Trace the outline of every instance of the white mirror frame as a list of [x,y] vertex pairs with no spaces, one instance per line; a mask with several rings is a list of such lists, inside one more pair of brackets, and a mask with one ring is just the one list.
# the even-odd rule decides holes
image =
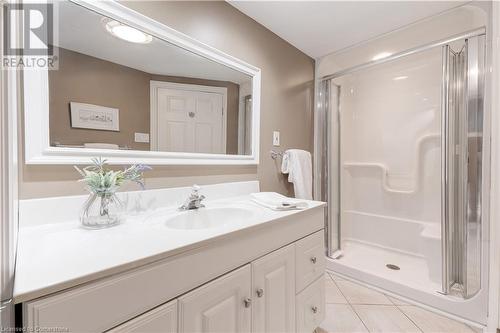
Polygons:
[[139,29],[151,35],[183,48],[211,60],[252,76],[252,107],[253,111],[252,126],[252,155],[236,155],[168,152],[128,150],[114,150],[54,147],[50,146],[49,125],[49,96],[48,69],[32,69],[23,71],[24,87],[25,164],[88,164],[91,157],[100,156],[107,159],[110,164],[120,164],[143,163],[154,165],[255,165],[259,163],[260,109],[261,73],[260,69],[196,40],[165,25],[113,1],[77,0],[70,1],[103,15],[112,18]]

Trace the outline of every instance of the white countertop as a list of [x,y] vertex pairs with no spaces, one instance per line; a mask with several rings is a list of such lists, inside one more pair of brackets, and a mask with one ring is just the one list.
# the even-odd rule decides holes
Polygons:
[[246,206],[256,213],[251,219],[233,222],[217,228],[188,230],[170,229],[161,221],[147,218],[160,211],[175,211],[176,207],[160,208],[150,211],[128,216],[125,222],[117,226],[99,230],[90,230],[82,228],[77,220],[61,223],[45,224],[22,227],[19,232],[14,295],[15,302],[19,303],[97,279],[115,274],[199,247],[218,238],[239,233],[286,216],[324,206],[322,202],[308,201],[308,208],[303,210],[275,211],[262,207],[251,201],[248,195],[205,202],[207,207],[226,207],[230,205]]

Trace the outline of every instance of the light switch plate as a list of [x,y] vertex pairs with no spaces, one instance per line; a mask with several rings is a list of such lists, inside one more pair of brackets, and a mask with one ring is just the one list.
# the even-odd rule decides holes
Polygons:
[[148,133],[135,133],[135,142],[138,143],[149,143],[150,141],[150,137]]
[[280,146],[280,132],[278,131],[273,131],[273,146]]

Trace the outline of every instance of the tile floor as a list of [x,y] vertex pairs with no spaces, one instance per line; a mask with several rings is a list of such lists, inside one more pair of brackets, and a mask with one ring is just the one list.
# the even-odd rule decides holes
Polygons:
[[326,289],[326,318],[316,333],[347,333],[370,332],[395,333],[406,332],[435,333],[469,333],[480,332],[480,330],[468,326],[462,323],[452,320],[371,289],[347,280],[328,272],[325,277]]

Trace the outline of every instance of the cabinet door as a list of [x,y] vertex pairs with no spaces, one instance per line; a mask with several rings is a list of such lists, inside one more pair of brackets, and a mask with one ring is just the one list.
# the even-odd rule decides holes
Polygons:
[[293,244],[265,256],[257,260],[252,263],[253,291],[254,304],[252,311],[252,328],[254,332],[266,332],[270,333],[285,332],[295,332],[295,246]]
[[183,296],[178,299],[179,313],[179,332],[192,333],[204,332],[219,333],[231,333],[250,332],[251,326],[251,268],[249,264],[245,266],[225,275]]
[[109,333],[173,333],[177,333],[177,301],[176,300],[158,307],[139,316],[107,332]]

